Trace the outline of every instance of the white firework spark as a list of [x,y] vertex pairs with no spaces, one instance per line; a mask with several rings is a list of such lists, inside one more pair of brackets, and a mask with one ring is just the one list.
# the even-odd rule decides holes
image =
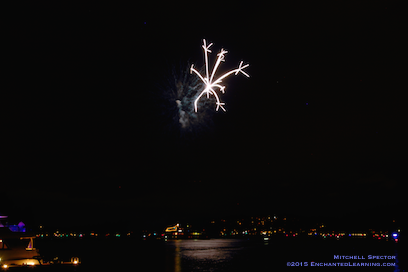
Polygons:
[[205,56],[206,72],[206,77],[203,77],[194,67],[194,65],[191,66],[190,71],[196,73],[203,82],[205,86],[204,90],[200,94],[197,98],[194,103],[195,112],[197,112],[197,104],[199,99],[206,93],[208,99],[210,94],[215,96],[216,100],[216,112],[220,108],[226,111],[224,107],[222,106],[226,104],[221,102],[217,93],[215,90],[217,87],[223,94],[225,91],[225,86],[221,85],[223,79],[224,79],[230,75],[235,73],[236,76],[240,72],[246,76],[249,77],[247,73],[242,70],[250,65],[249,64],[243,65],[243,61],[241,61],[238,68],[230,71],[224,74],[216,79],[213,78],[221,62],[224,61],[224,55],[229,52],[222,49],[217,55],[218,57],[210,76],[208,66],[208,52],[211,53],[210,48],[212,44],[211,42],[207,47],[205,38],[203,42],[204,42],[203,46]]

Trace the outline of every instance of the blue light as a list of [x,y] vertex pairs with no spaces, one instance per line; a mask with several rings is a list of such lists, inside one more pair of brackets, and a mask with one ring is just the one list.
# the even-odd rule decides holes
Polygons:
[[396,237],[397,239],[398,235],[397,233],[393,233],[392,235],[395,239]]

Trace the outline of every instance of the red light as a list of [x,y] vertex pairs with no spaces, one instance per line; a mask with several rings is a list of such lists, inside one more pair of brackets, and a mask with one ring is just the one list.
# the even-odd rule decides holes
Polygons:
[[395,239],[395,242],[398,242],[398,239]]

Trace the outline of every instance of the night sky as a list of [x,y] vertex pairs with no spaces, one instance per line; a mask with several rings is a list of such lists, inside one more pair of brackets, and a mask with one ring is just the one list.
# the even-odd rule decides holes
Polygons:
[[[402,1],[390,3],[368,1],[364,3],[313,5],[231,5],[209,4],[200,11],[196,6],[114,5],[53,6],[21,5],[9,11],[3,54],[3,92],[9,99],[3,100],[2,129],[2,193],[10,204],[1,208],[31,218],[66,223],[71,216],[85,223],[128,222],[150,220],[167,223],[177,217],[286,212],[305,215],[343,216],[361,214],[385,215],[398,213],[404,201],[402,184],[406,181],[407,147],[406,42]],[[226,94],[221,96],[227,110],[211,113],[203,123],[194,125],[186,132],[172,115],[175,102],[168,100],[164,86],[173,80],[172,71],[191,63],[198,67],[204,65],[202,38],[213,43],[210,64],[214,63],[216,54],[223,48],[229,51],[222,69],[235,69],[241,60],[250,64],[246,71],[251,77],[233,76],[226,80]]]

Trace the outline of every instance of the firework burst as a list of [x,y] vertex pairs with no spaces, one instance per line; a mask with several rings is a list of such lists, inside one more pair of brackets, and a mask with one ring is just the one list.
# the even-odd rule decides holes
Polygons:
[[249,64],[243,65],[243,61],[241,61],[238,68],[230,71],[222,75],[215,79],[214,77],[219,66],[221,62],[225,62],[225,54],[229,52],[222,49],[217,55],[218,57],[210,76],[209,72],[208,63],[208,53],[211,53],[210,47],[212,46],[212,42],[207,46],[205,38],[203,41],[203,48],[205,57],[206,75],[204,78],[194,67],[194,65],[191,65],[190,72],[192,73],[194,72],[201,80],[205,87],[203,91],[199,95],[194,102],[194,106],[195,112],[197,112],[198,102],[203,95],[206,94],[208,99],[211,94],[215,97],[216,101],[216,112],[220,108],[225,111],[227,110],[222,106],[226,104],[221,102],[216,91],[217,87],[219,91],[223,93],[225,92],[225,85],[220,85],[224,79],[233,74],[238,75],[236,74],[241,73],[248,77],[250,76],[242,70],[250,65]]

